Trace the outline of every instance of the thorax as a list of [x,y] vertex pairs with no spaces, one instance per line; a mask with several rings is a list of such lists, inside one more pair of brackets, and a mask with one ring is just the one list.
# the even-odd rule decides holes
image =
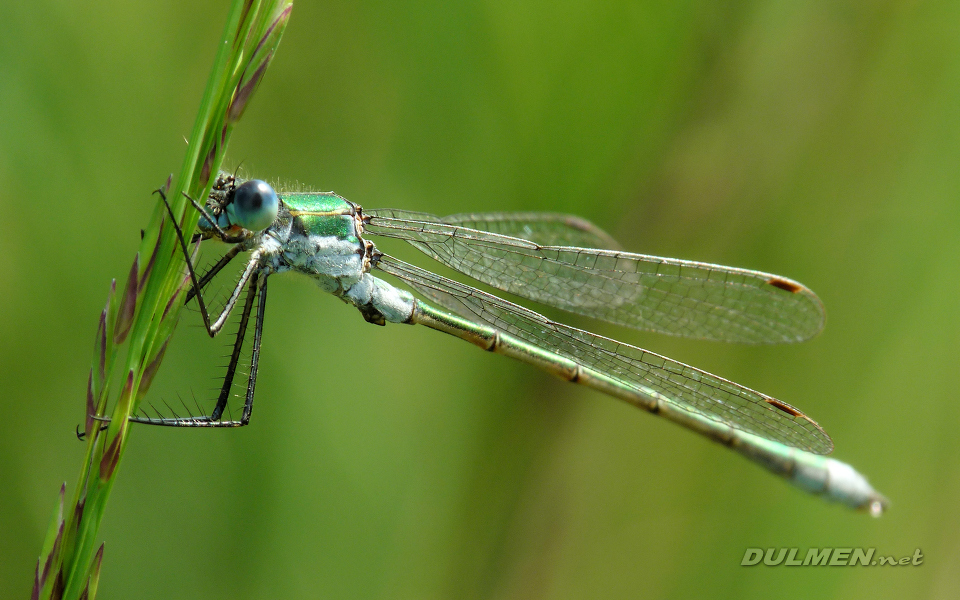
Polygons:
[[360,280],[365,272],[369,271],[372,245],[362,239],[362,225],[358,206],[332,192],[324,193],[298,193],[282,195],[281,213],[273,226],[265,232],[260,246],[265,250],[263,260],[276,272],[294,270],[315,278],[323,289],[332,293],[342,293]]

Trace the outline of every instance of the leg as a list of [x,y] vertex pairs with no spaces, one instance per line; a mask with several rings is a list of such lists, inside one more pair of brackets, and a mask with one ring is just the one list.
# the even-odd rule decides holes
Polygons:
[[[186,427],[235,427],[247,425],[251,416],[256,380],[264,312],[266,301],[266,276],[251,278],[247,286],[248,294],[242,310],[239,326],[230,359],[216,406],[209,416],[171,417],[130,417],[131,422],[165,426]],[[221,417],[226,407],[240,360],[242,347],[249,324],[249,318],[258,294],[257,314],[255,319],[254,340],[244,409],[240,420],[222,421]]]
[[[208,333],[212,337],[216,336],[229,316],[244,285],[249,278],[255,265],[253,260],[248,266],[231,296],[217,320],[212,323],[200,290],[240,251],[238,245],[231,249],[201,280],[197,278],[189,252],[182,231],[162,190],[157,190],[167,209],[179,241],[193,286],[185,300],[189,300],[196,296],[203,321]],[[191,199],[194,205],[206,216],[206,211]]]
[[[217,403],[210,417],[211,420],[218,421],[226,407],[230,394],[237,367],[240,359],[242,346],[249,323],[249,317],[258,292],[258,283],[256,278],[250,280],[248,287],[248,294],[244,306],[232,354]],[[252,354],[248,386],[243,416],[241,425],[245,425],[249,419],[249,413],[252,408],[252,390],[255,385],[256,373],[256,364],[258,359],[260,331],[265,300],[265,291],[266,279],[264,278],[262,287],[259,292],[261,297],[257,315],[254,336],[254,349]]]
[[[229,317],[244,287],[249,283],[249,289],[231,359],[218,402],[212,416],[184,417],[162,417],[130,416],[129,421],[149,424],[171,426],[209,426],[214,427],[247,425],[252,406],[263,312],[265,305],[265,277],[254,276],[258,266],[256,257],[249,262],[217,320],[212,323],[200,291],[242,250],[238,244],[232,247],[202,278],[198,279],[182,232],[162,189],[158,191],[171,218],[193,285],[186,296],[185,303],[196,295],[202,318],[211,338],[218,334]],[[257,287],[258,279],[262,280],[262,289],[256,324],[254,354],[252,359],[251,374],[242,421],[219,421],[226,405],[239,360],[243,341],[249,321],[249,315],[258,292]],[[207,217],[206,211],[191,199],[194,205]],[[84,437],[78,430],[77,435],[80,440]],[[101,430],[108,426],[102,425]]]
[[195,285],[191,287],[186,296],[184,302],[186,304],[216,276],[240,251],[240,246],[233,246],[225,255],[199,279],[199,288]]
[[248,424],[251,417],[254,396],[257,376],[261,340],[266,301],[267,283],[266,276],[263,276],[260,288],[252,351],[248,382],[245,402],[240,424],[244,425]]

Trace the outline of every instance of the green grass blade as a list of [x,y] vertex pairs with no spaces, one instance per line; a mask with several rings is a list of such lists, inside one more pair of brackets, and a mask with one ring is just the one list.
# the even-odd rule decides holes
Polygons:
[[[127,418],[134,413],[158,370],[183,303],[185,285],[182,260],[166,209],[159,199],[119,297],[116,282],[112,284],[107,304],[101,315],[94,345],[94,357],[85,394],[86,455],[72,502],[65,511],[62,493],[35,572],[33,598],[92,598],[96,591],[104,549],[96,542],[100,523],[131,429]],[[205,199],[221,164],[234,126],[243,113],[275,53],[292,10],[292,3],[285,0],[234,0],[211,73],[204,93],[180,173],[161,187],[184,231],[193,231],[200,216],[188,207],[185,195]],[[109,425],[104,432],[90,414],[105,415],[111,380],[117,377],[116,366],[122,364],[122,386],[113,408]],[[116,361],[122,347],[126,350],[122,361]]]

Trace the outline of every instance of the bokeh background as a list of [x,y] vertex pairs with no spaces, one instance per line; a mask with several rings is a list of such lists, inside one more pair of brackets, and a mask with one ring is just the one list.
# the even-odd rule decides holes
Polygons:
[[[400,207],[443,214],[482,210],[556,210],[586,215],[636,251],[766,270],[800,280],[818,292],[829,312],[826,330],[812,342],[792,347],[741,347],[643,334],[575,318],[570,322],[621,338],[764,391],[803,408],[834,437],[837,458],[852,463],[893,500],[892,510],[878,521],[806,495],[719,446],[621,403],[425,329],[369,326],[353,310],[296,278],[272,282],[255,416],[251,427],[227,431],[136,429],[100,531],[107,544],[100,598],[747,598],[954,598],[960,594],[960,393],[960,4],[953,2],[626,1],[353,3],[298,1],[280,51],[234,137],[228,160],[261,177],[333,190],[368,207]],[[5,2],[0,23],[0,456],[0,597],[25,597],[60,482],[72,489],[84,449],[72,433],[83,417],[83,393],[96,324],[112,278],[124,278],[155,202],[149,193],[178,168],[226,14],[226,2]],[[207,394],[226,342],[205,339],[197,315],[185,312],[153,398]],[[925,555],[920,567],[741,567],[747,547],[871,547],[884,556]]]

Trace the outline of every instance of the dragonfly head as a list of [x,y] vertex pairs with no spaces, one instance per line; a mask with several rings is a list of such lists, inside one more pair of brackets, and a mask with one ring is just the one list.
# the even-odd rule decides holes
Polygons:
[[279,204],[279,200],[274,188],[264,181],[253,179],[245,182],[235,188],[231,197],[227,199],[224,211],[230,226],[237,226],[250,231],[261,231],[269,227],[277,219]]

